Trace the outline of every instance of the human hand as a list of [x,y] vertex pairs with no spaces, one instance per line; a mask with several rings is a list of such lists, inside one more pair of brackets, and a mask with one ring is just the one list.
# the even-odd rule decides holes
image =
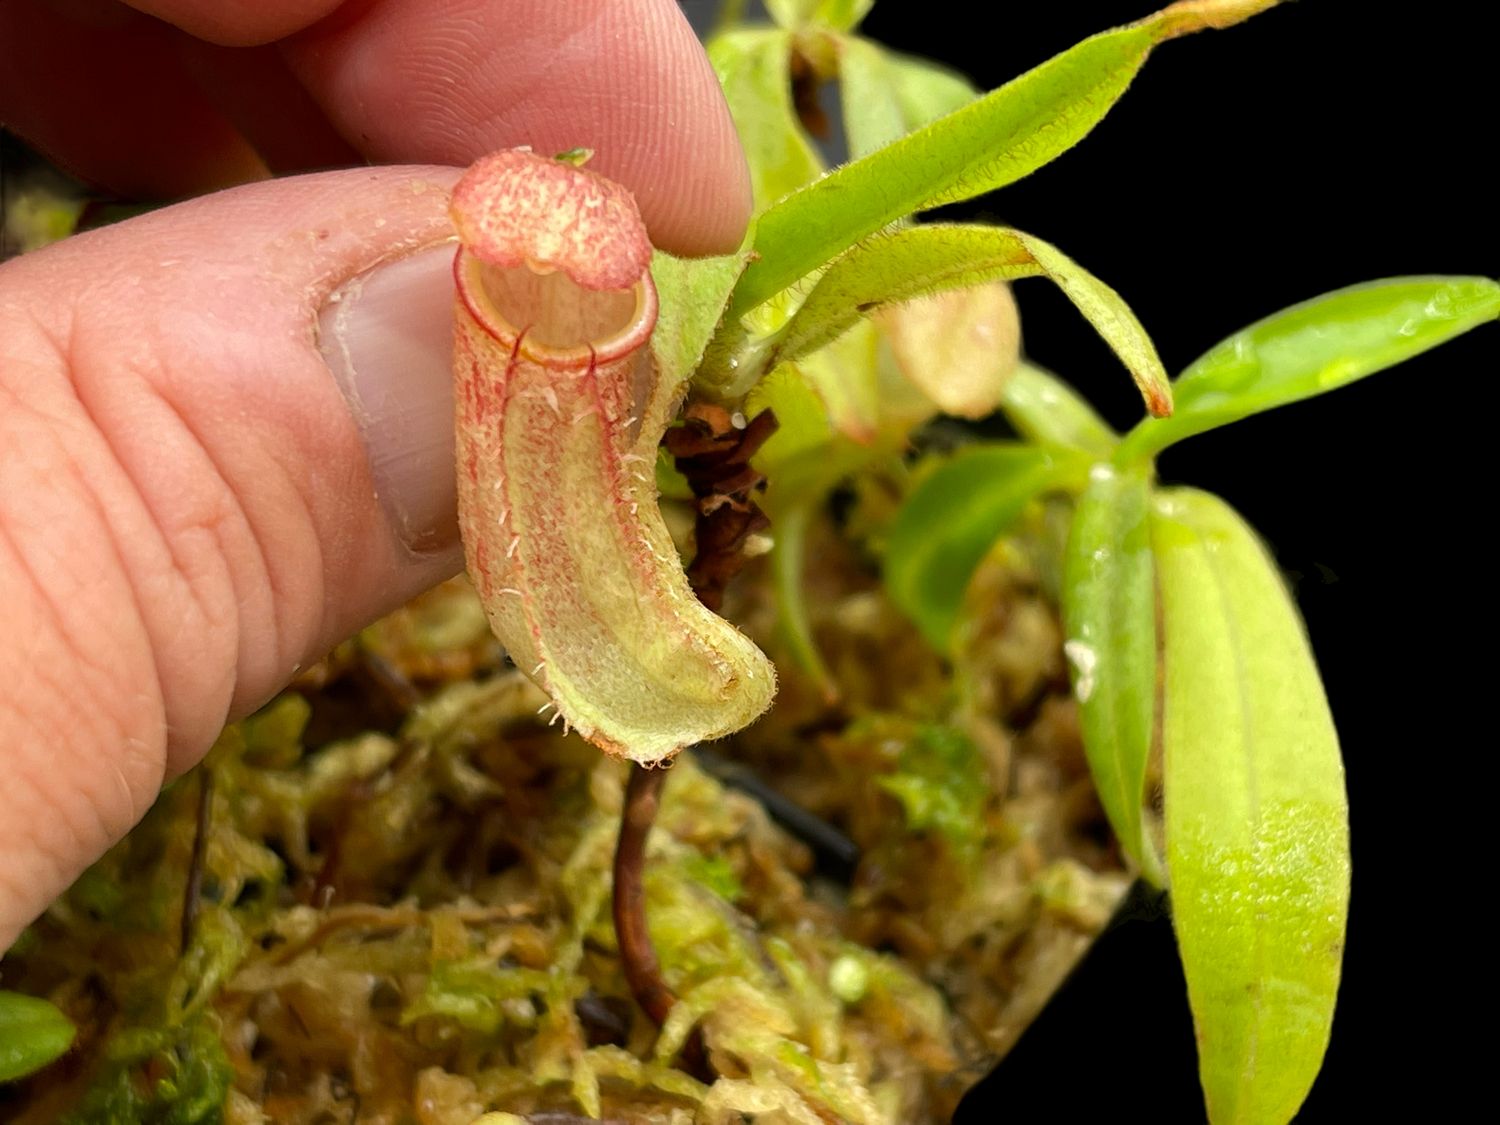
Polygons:
[[[0,949],[145,812],[163,781],[196,763],[226,721],[251,711],[344,636],[461,568],[454,509],[450,380],[451,248],[446,206],[452,167],[369,168],[249,184],[94,232],[0,266],[0,750]],[[495,148],[528,143],[541,153],[594,147],[593,167],[633,188],[656,243],[684,254],[733,249],[749,215],[749,183],[733,129],[706,58],[672,0],[368,0],[139,0],[135,4],[15,0],[0,9],[0,120],[82,176],[134,195],[177,195],[360,159],[460,166]]]

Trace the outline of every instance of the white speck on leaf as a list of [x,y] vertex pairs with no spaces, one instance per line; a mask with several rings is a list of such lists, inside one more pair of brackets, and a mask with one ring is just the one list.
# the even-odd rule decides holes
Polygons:
[[1098,654],[1093,647],[1079,640],[1067,640],[1064,645],[1064,653],[1075,670],[1075,695],[1080,703],[1086,703],[1091,696],[1096,685],[1096,674],[1098,666]]

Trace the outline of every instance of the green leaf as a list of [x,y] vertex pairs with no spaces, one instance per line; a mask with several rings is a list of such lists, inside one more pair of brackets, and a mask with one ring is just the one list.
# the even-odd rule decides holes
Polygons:
[[[772,519],[774,542],[772,566],[780,628],[793,658],[813,680],[827,701],[837,699],[837,688],[816,644],[806,600],[809,589],[805,580],[806,537],[810,522],[836,484],[886,455],[881,449],[830,436],[819,442],[805,442],[791,451],[773,449],[770,441],[754,463],[766,473],[770,482],[764,504]],[[757,386],[757,390],[777,383],[782,374],[796,376],[788,366]],[[783,390],[781,401],[795,401],[795,397]],[[765,456],[774,452],[774,462]]]
[[821,26],[844,32],[857,25],[873,6],[874,0],[765,0],[765,9],[781,27],[793,29],[809,24]]
[[655,359],[664,370],[666,382],[679,384],[688,377],[696,366],[723,313],[730,292],[748,263],[749,254],[745,252],[712,258],[690,259],[678,258],[661,251],[655,251],[651,265],[652,278],[658,293],[659,309],[657,323],[652,335],[652,348]]
[[1057,284],[1123,361],[1153,413],[1166,413],[1172,406],[1168,378],[1148,334],[1119,295],[1047,242],[1015,229],[961,224],[932,224],[903,230],[873,240],[853,250],[830,266],[773,342],[763,348],[761,362],[771,366],[825,346],[866,315],[882,307],[931,293],[976,285],[986,281],[1045,276]]
[[884,567],[884,581],[892,601],[909,615],[935,649],[946,653],[971,577],[998,538],[1015,523],[1029,502],[1048,491],[1079,485],[1087,473],[1088,460],[1070,452],[1026,446],[998,444],[966,447],[920,482],[898,512],[891,527]]
[[658,293],[659,314],[651,339],[652,354],[661,373],[660,391],[643,413],[642,432],[655,432],[657,414],[674,415],[684,383],[693,375],[723,315],[731,290],[748,263],[749,252],[704,259],[682,259],[657,250],[652,257],[651,276]]
[[837,39],[841,108],[849,152],[852,159],[862,157],[906,135],[911,129],[896,90],[896,77],[887,53],[874,42],[848,35]]
[[849,31],[858,25],[873,6],[875,0],[819,0],[814,19],[819,23],[836,31]]
[[893,80],[896,96],[909,130],[915,130],[976,100],[981,92],[963,75],[927,60],[886,50],[885,58]]
[[753,239],[758,259],[747,271],[736,293],[733,314],[742,315],[869,235],[914,212],[980,195],[1022,178],[1052,160],[1081,140],[1113,107],[1158,41],[1207,26],[1218,26],[1247,17],[1275,0],[1208,2],[1175,7],[1130,26],[1094,36],[970,104],[891,145],[843,167],[780,201],[761,216]]
[[76,1035],[76,1028],[59,1009],[44,999],[9,991],[0,991],[0,1083],[19,1079],[49,1064],[68,1050]]
[[980,92],[963,76],[922,59],[899,54],[863,37],[849,35],[832,38],[838,57],[841,104],[850,157],[858,159],[974,101]]
[[766,11],[779,27],[794,30],[806,23],[819,0],[763,0]]
[[729,31],[714,37],[707,45],[708,56],[721,82],[750,169],[757,212],[822,174],[823,164],[800,124],[791,96],[790,61],[793,47],[790,33],[781,29],[752,28]]
[[872,324],[863,323],[815,353],[801,356],[795,365],[825,405],[830,421],[836,431],[864,444],[874,441],[878,433],[882,406],[877,365],[879,338]]
[[1176,411],[1170,419],[1145,420],[1126,436],[1117,457],[1120,462],[1147,459],[1172,443],[1241,418],[1332,390],[1415,356],[1500,315],[1500,282],[1475,277],[1417,277],[1383,280],[1332,292],[1279,312],[1230,337],[1191,364],[1174,383]]
[[1091,472],[1089,485],[1078,501],[1064,562],[1061,608],[1067,636],[1064,649],[1070,663],[1085,747],[1098,794],[1123,849],[1135,860],[1151,883],[1163,883],[1157,850],[1144,829],[1145,782],[1153,735],[1157,664],[1154,573],[1148,526],[1149,481],[1144,474],[1117,472],[1101,464]]
[[1007,419],[1020,435],[1035,444],[1063,446],[1104,457],[1111,456],[1120,438],[1076,391],[1050,373],[1024,360],[1006,381],[1000,408]]
[[1272,561],[1250,528],[1221,499],[1193,490],[1171,490],[1156,497],[1149,519],[1159,585],[1164,659],[1163,737],[1167,863],[1176,931],[1197,1030],[1200,1072],[1211,1120],[1218,1125],[1282,1125],[1293,1117],[1317,1073],[1328,1041],[1340,972],[1349,890],[1347,806],[1337,736],[1300,618]]
[[755,466],[774,483],[779,479],[782,465],[803,452],[827,444],[834,436],[826,405],[796,365],[787,364],[776,369],[755,385],[746,397],[744,411],[747,418],[752,418],[767,409],[774,410],[779,427],[752,460]]
[[825,701],[834,702],[838,696],[836,685],[816,643],[806,602],[807,588],[804,571],[807,529],[812,515],[822,500],[821,496],[812,501],[793,504],[781,513],[775,524],[775,545],[772,557],[773,580],[782,629],[794,660],[811,677]]

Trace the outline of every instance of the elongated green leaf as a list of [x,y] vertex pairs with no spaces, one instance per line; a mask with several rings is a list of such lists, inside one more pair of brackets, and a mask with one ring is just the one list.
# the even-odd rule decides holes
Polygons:
[[1159,584],[1164,660],[1163,737],[1166,847],[1175,926],[1197,1030],[1201,1079],[1214,1125],[1283,1125],[1292,1118],[1316,1075],[1327,1044],[1339,978],[1349,889],[1347,806],[1336,733],[1301,622],[1271,559],[1252,531],[1223,501],[1202,492],[1174,489],[1155,498],[1149,522]]
[[[774,544],[772,563],[780,626],[793,658],[812,678],[829,702],[837,698],[837,687],[817,647],[807,605],[808,586],[805,580],[806,539],[811,520],[836,484],[888,454],[882,450],[835,437],[825,442],[802,445],[796,452],[775,462],[775,470],[768,473],[771,483],[764,501],[772,520]],[[798,396],[793,384],[782,383],[779,401],[796,403]],[[791,372],[784,368],[760,385],[776,384]],[[757,467],[766,467],[766,459],[757,456]],[[770,442],[763,453],[772,451]]]
[[821,0],[814,13],[814,18],[823,25],[838,31],[847,31],[856,27],[873,6],[875,0]]
[[957,73],[917,57],[902,55],[868,39],[852,35],[836,35],[829,38],[837,53],[842,113],[850,157],[856,160],[974,101],[980,93],[969,81]]
[[1072,388],[1052,374],[1024,360],[1005,383],[1001,406],[1003,414],[1021,436],[1037,444],[1062,446],[1108,458],[1119,441],[1119,437]]
[[899,54],[863,37],[848,35],[833,38],[838,57],[841,106],[850,158],[858,159],[974,101],[980,92],[961,75],[920,58]]
[[1000,536],[1016,522],[1028,503],[1045,492],[1080,484],[1087,472],[1087,460],[1071,453],[1017,445],[986,445],[967,447],[920,482],[899,511],[891,527],[884,569],[885,586],[896,605],[909,615],[935,649],[947,652],[967,587],[977,567]]
[[840,31],[848,30],[858,24],[873,6],[874,0],[765,0],[766,10],[779,25],[793,29],[809,24],[826,27]]
[[15,1080],[46,1066],[68,1050],[76,1034],[76,1028],[55,1006],[43,999],[8,991],[0,991],[0,1082]]
[[1332,390],[1403,361],[1500,316],[1500,282],[1474,277],[1416,277],[1384,280],[1335,291],[1277,313],[1233,335],[1191,364],[1173,384],[1177,408],[1172,418],[1144,421],[1126,436],[1117,457],[1121,462],[1143,459],[1184,438],[1280,406]]
[[764,0],[765,9],[778,26],[789,29],[795,29],[805,23],[820,0]]
[[761,210],[822,174],[823,164],[802,128],[792,102],[790,71],[792,40],[790,32],[777,28],[751,28],[728,31],[714,37],[707,45],[708,54],[721,83],[750,168],[756,211]]
[[1162,40],[1207,26],[1223,26],[1271,5],[1275,0],[1200,0],[1195,4],[1175,6],[1130,26],[1089,38],[973,103],[801,189],[768,210],[758,222],[753,244],[760,258],[749,269],[735,295],[734,315],[741,315],[829,261],[866,236],[911,213],[982,194],[1024,177],[1072,147],[1098,123],[1127,87],[1154,46]]
[[995,281],[1044,275],[1056,283],[1124,362],[1153,413],[1164,413],[1172,407],[1168,379],[1149,336],[1117,293],[1045,241],[1015,229],[961,224],[931,224],[900,231],[862,244],[829,267],[773,343],[764,351],[762,363],[773,364],[821,348],[871,311],[922,295]]
[[800,357],[796,365],[824,403],[834,428],[852,439],[867,444],[874,440],[878,432],[882,407],[877,366],[878,337],[873,325],[867,323],[858,326],[817,352]]
[[806,600],[807,589],[804,571],[808,525],[822,496],[812,501],[794,504],[782,512],[776,522],[772,564],[778,611],[788,647],[800,667],[811,677],[826,700],[832,702],[838,698],[836,686],[816,644]]
[[1099,796],[1123,849],[1138,863],[1147,879],[1160,886],[1163,879],[1156,848],[1144,827],[1145,780],[1153,736],[1157,662],[1154,573],[1148,523],[1150,483],[1145,474],[1117,472],[1101,464],[1091,472],[1089,485],[1078,501],[1064,562],[1062,604],[1066,633],[1065,652],[1070,662],[1086,752]]
[[897,78],[887,53],[875,43],[855,36],[846,36],[837,39],[841,106],[846,137],[851,158],[860,158],[906,135],[911,128],[897,91]]
[[976,100],[981,92],[963,75],[927,60],[891,51],[885,51],[886,61],[891,73],[898,103],[901,107],[909,131],[919,128]]

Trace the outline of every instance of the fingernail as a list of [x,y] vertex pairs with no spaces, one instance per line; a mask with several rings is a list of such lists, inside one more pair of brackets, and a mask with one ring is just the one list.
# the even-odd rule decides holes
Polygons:
[[457,541],[452,384],[451,370],[454,245],[450,243],[381,265],[346,282],[331,294],[319,315],[319,343],[326,362],[338,380],[364,438],[377,495],[397,536],[412,552],[424,554],[451,548]]

